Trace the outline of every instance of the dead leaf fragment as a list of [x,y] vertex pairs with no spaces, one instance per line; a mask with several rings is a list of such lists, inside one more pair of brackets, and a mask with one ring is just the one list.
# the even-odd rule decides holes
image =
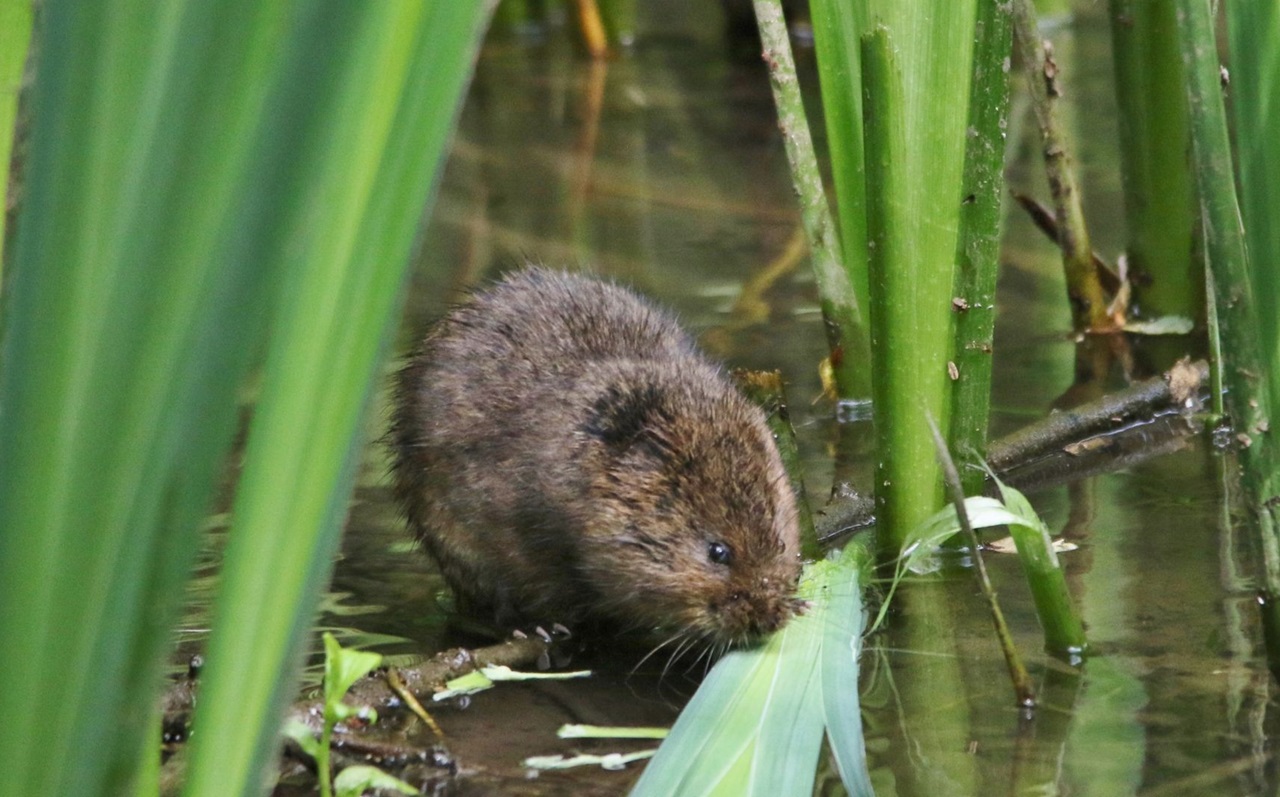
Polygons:
[[1169,371],[1166,376],[1172,398],[1176,404],[1185,406],[1189,401],[1197,395],[1200,387],[1200,380],[1198,370],[1191,364],[1189,356],[1177,361]]

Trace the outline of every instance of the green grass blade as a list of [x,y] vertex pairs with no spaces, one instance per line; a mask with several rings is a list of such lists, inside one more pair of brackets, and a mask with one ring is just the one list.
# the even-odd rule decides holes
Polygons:
[[296,679],[294,672],[316,599],[328,574],[351,484],[362,418],[403,279],[419,215],[427,200],[488,10],[487,4],[401,2],[374,4],[328,3],[311,8],[294,69],[295,87],[305,87],[314,65],[336,57],[347,59],[330,86],[328,115],[312,142],[308,160],[314,177],[291,233],[295,255],[289,265],[238,492],[200,706],[196,714],[187,795],[253,792],[272,750],[279,715]]
[[[1276,515],[1280,494],[1280,456],[1271,427],[1274,402],[1280,392],[1280,371],[1267,367],[1274,340],[1258,340],[1275,332],[1276,294],[1257,295],[1253,288],[1274,289],[1275,263],[1259,261],[1256,268],[1251,267],[1233,176],[1230,142],[1215,43],[1214,17],[1208,0],[1178,0],[1182,55],[1186,67],[1192,146],[1206,259],[1210,272],[1222,349],[1230,358],[1220,366],[1227,389],[1226,403],[1235,430],[1242,443],[1243,483],[1262,561],[1260,575],[1264,629],[1280,629],[1280,518]],[[1258,142],[1255,120],[1273,100],[1271,96],[1251,98],[1262,106],[1245,105],[1238,113],[1245,122],[1241,143],[1275,153],[1275,139]],[[1259,191],[1257,181],[1267,177],[1256,172],[1265,163],[1254,149],[1241,164],[1249,163],[1250,177],[1241,181]],[[1269,665],[1274,673],[1280,673],[1279,642],[1268,637]],[[1261,75],[1275,75],[1275,66],[1259,66],[1253,80],[1266,84]],[[1275,220],[1253,217],[1251,222],[1271,228]],[[1250,55],[1242,54],[1247,74]]]
[[[863,160],[862,100],[859,36],[866,26],[866,3],[841,0],[811,0],[810,5],[828,151],[835,192],[836,217],[839,228],[843,267],[861,315],[858,324],[865,325],[869,305],[867,261],[866,194]],[[869,358],[869,341],[863,331],[860,350],[848,354],[861,364]]]
[[[955,340],[953,359],[957,374],[952,388],[950,422],[951,429],[950,448],[963,462],[975,464],[985,456],[989,421],[996,286],[1004,188],[1005,131],[1008,120],[1010,81],[1006,66],[1011,57],[1012,41],[1011,11],[1007,5],[993,0],[982,0],[977,5],[975,52],[971,83],[954,292]],[[966,494],[980,493],[985,476],[980,468],[961,468],[962,483]]]
[[1241,208],[1253,268],[1254,291],[1259,303],[1258,313],[1264,356],[1270,373],[1275,374],[1280,350],[1280,267],[1280,224],[1275,223],[1280,216],[1280,148],[1275,139],[1280,125],[1280,5],[1266,0],[1243,0],[1225,4],[1230,47],[1230,88],[1236,135]]
[[1082,621],[1068,590],[1064,573],[1053,547],[1049,530],[1022,493],[1003,484],[997,478],[996,483],[1007,508],[1017,517],[1018,521],[1007,524],[1014,540],[1044,634],[1046,651],[1075,663],[1085,654],[1087,647]]
[[127,0],[89,5],[54,0],[42,6],[31,146],[5,307],[0,362],[0,592],[0,634],[7,642],[0,664],[0,764],[7,790],[30,795],[116,792],[132,780],[146,735],[168,629],[235,418],[235,392],[257,342],[259,298],[269,291],[251,256],[255,229],[237,214],[254,199],[244,182],[267,92],[252,77],[267,72],[280,45],[282,9],[242,1],[184,5]]
[[[1235,428],[1253,443],[1244,447],[1247,477],[1267,494],[1255,493],[1259,506],[1276,493],[1275,487],[1261,487],[1261,482],[1276,479],[1274,447],[1265,432],[1269,429],[1273,399],[1270,380],[1257,378],[1267,372],[1259,340],[1260,306],[1253,290],[1253,276],[1234,182],[1233,165],[1214,34],[1214,22],[1209,0],[1178,0],[1182,55],[1186,70],[1192,146],[1206,259],[1212,275],[1223,347],[1231,359],[1223,364],[1228,406]],[[1280,586],[1280,561],[1268,563],[1268,586]]]
[[867,765],[859,695],[859,665],[866,619],[862,596],[863,578],[872,558],[869,550],[859,543],[850,543],[842,554],[839,567],[832,570],[827,590],[829,603],[823,630],[819,656],[822,708],[828,743],[845,788],[851,797],[873,797]]

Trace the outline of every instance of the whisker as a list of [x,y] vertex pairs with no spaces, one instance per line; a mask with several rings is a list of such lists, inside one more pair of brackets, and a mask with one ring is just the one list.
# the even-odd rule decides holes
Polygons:
[[653,648],[640,659],[630,671],[629,676],[635,674],[641,666],[663,648],[679,639],[684,632],[678,631],[670,636]]

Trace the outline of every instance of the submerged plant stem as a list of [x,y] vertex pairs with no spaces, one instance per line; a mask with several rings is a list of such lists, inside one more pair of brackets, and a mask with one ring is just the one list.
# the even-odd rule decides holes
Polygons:
[[1057,79],[1059,66],[1054,62],[1051,44],[1041,37],[1031,0],[1012,0],[1014,28],[1026,71],[1032,100],[1041,129],[1046,170],[1058,221],[1059,239],[1074,327],[1077,331],[1105,331],[1115,327],[1107,315],[1107,301],[1094,265],[1078,187],[1072,170],[1066,133],[1058,117],[1057,100],[1062,94]]
[[1013,640],[985,566],[980,543],[970,522],[965,505],[965,496],[958,472],[944,440],[933,419],[929,417],[928,424],[936,447],[938,459],[941,465],[945,484],[956,512],[962,532],[971,550],[979,583],[990,609],[993,622],[1013,685],[1018,705],[1024,708],[1035,707],[1035,696],[1033,684]]
[[800,202],[803,225],[809,241],[814,272],[818,288],[838,398],[856,398],[866,395],[864,362],[856,355],[866,347],[861,314],[851,281],[842,267],[839,239],[827,200],[804,109],[780,0],[753,0],[763,46],[763,57],[768,68],[782,136],[795,190]]

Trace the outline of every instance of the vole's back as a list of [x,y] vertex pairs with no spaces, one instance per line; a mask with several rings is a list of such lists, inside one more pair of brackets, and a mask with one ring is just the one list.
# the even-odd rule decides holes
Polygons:
[[[465,604],[511,621],[526,618],[571,622],[586,615],[605,614],[643,626],[692,621],[655,608],[677,590],[694,591],[670,603],[677,608],[693,603],[704,613],[733,579],[726,564],[705,562],[714,545],[735,549],[741,577],[766,581],[770,613],[784,619],[789,612],[775,593],[795,579],[794,509],[773,444],[758,410],[746,403],[700,354],[672,318],[625,289],[597,280],[533,268],[514,273],[451,312],[432,332],[402,373],[394,426],[396,489],[414,530]],[[763,629],[782,620],[743,622]]]

